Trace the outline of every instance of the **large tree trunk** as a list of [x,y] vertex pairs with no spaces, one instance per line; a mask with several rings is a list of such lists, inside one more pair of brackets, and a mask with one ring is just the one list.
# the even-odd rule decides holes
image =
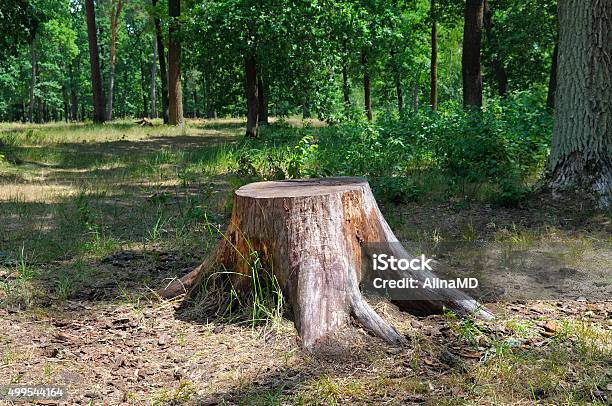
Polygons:
[[180,0],[170,0],[168,1],[170,19],[169,30],[168,63],[169,67],[168,73],[169,95],[168,116],[170,125],[177,125],[182,127],[184,124],[181,81],[181,44],[179,34]]
[[463,44],[462,67],[463,91],[463,99],[464,107],[478,107],[482,106],[482,81],[480,65],[481,37],[483,21],[484,0],[466,0],[464,12],[464,29]]
[[[185,293],[194,293],[201,282],[219,267],[224,267],[233,271],[231,278],[232,287],[237,291],[247,290],[250,286],[251,266],[249,260],[256,251],[267,272],[272,272],[280,286],[285,302],[289,304],[296,328],[304,346],[311,349],[348,323],[351,317],[372,333],[393,344],[404,344],[406,339],[369,306],[362,296],[359,287],[368,269],[361,266],[372,263],[362,248],[368,243],[384,243],[386,253],[405,258],[412,258],[401,246],[380,212],[367,181],[361,178],[324,178],[318,179],[252,183],[239,189],[235,193],[233,214],[227,233],[208,259],[193,271],[160,291],[161,297],[172,298]],[[401,309],[411,309],[440,311],[446,307],[461,314],[476,313],[484,317],[491,317],[474,300],[458,290],[446,290],[434,292],[419,288],[420,292],[413,300],[396,302]],[[434,276],[427,271],[395,271],[391,278],[411,277],[421,280]]]
[[419,85],[418,81],[417,81],[414,86],[413,91],[412,105],[414,113],[415,112],[417,112],[419,108]]
[[116,60],[116,49],[117,29],[118,21],[123,5],[123,0],[112,0],[111,3],[111,13],[110,26],[111,34],[110,49],[109,82],[109,90],[107,102],[107,120],[112,120],[113,114],[113,106],[114,84]]
[[488,44],[491,50],[492,56],[491,66],[497,85],[499,96],[506,97],[508,92],[508,77],[504,66],[499,54],[499,50],[493,33],[493,13],[486,0],[485,0],[484,9],[484,13],[483,20]]
[[256,60],[255,55],[251,54],[245,58],[245,86],[247,106],[247,116],[246,135],[247,137],[256,138],[258,135],[258,119],[259,103],[258,98],[257,77]]
[[34,123],[33,115],[35,99],[36,75],[37,69],[36,55],[35,36],[33,36],[31,44],[31,73],[30,96],[29,105],[28,118],[30,123]]
[[432,21],[431,34],[431,50],[430,73],[430,106],[433,111],[437,110],[438,95],[437,94],[437,25],[436,4],[435,0],[431,0],[431,8],[430,12]]
[[549,163],[550,175],[550,184],[554,192],[561,193],[577,189],[595,197],[602,207],[610,207],[612,203],[612,26],[612,2],[603,0],[560,0],[558,6],[559,19],[558,70],[555,109],[555,119]]
[[91,77],[93,100],[94,116],[93,118],[95,123],[102,123],[105,121],[104,100],[102,85],[97,37],[97,33],[95,17],[95,10],[93,0],[85,0],[86,18],[88,34],[88,38],[90,58]]
[[552,111],[555,107],[555,97],[557,85],[558,53],[558,42],[556,42],[554,47],[551,64],[551,69],[550,74],[548,91],[546,104],[548,108]]
[[[159,60],[161,89],[161,98],[162,116],[164,124],[168,124],[168,85],[166,65],[166,60],[161,27],[160,20],[157,16],[154,19],[157,47],[158,57]],[[157,5],[157,0],[152,0],[153,7]]]
[[363,71],[363,78],[364,100],[364,107],[366,115],[368,120],[371,121],[373,117],[372,109],[371,92],[371,88],[369,66],[368,57],[367,53],[364,49],[361,53],[361,60]]

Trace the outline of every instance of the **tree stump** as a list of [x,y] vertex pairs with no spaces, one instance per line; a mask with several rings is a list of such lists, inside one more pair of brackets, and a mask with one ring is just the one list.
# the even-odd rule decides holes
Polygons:
[[[366,180],[361,177],[328,178],[251,183],[238,189],[235,194],[233,211],[228,230],[208,259],[190,273],[170,283],[160,294],[164,299],[192,293],[206,275],[222,266],[234,270],[233,286],[244,288],[249,279],[239,275],[249,275],[249,255],[254,249],[276,278],[282,290],[285,302],[289,304],[296,328],[304,346],[309,349],[349,322],[351,317],[372,333],[393,344],[404,344],[405,338],[372,309],[364,299],[359,288],[362,277],[362,246],[367,243],[387,242],[392,255],[408,257],[382,215]],[[424,290],[418,300],[402,301],[395,303],[403,310],[414,308],[436,310],[446,307],[463,314],[476,312],[487,318],[488,312],[479,309],[475,300],[456,289],[433,295]],[[420,277],[428,275],[420,271],[418,275],[393,275],[399,277],[409,276]]]

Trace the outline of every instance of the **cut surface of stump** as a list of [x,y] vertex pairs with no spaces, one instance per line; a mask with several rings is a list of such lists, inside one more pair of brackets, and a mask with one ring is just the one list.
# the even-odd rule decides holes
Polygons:
[[[214,251],[204,263],[182,278],[171,283],[161,292],[162,297],[169,298],[194,291],[206,275],[222,266],[234,270],[233,286],[245,289],[250,280],[239,275],[250,275],[249,255],[255,250],[269,272],[273,272],[282,290],[285,302],[289,304],[294,323],[304,346],[310,348],[350,322],[352,318],[373,334],[393,344],[403,344],[406,340],[364,300],[359,287],[362,281],[363,245],[369,243],[387,243],[389,254],[398,257],[411,257],[401,246],[382,215],[366,179],[353,177],[300,180],[291,180],[251,183],[235,191],[233,212],[227,232]],[[417,300],[395,302],[401,310],[415,309],[439,311],[446,307],[462,314],[480,312],[487,316],[470,297],[457,290],[430,292],[423,290]],[[409,271],[397,271],[391,278],[415,277],[422,278],[430,275],[421,271],[412,275]]]

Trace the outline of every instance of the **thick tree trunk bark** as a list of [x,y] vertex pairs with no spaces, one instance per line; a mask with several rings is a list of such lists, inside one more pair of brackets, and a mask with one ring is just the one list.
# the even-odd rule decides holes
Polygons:
[[493,34],[493,13],[489,6],[487,1],[485,0],[483,20],[488,44],[491,49],[492,56],[491,67],[497,83],[498,94],[502,97],[506,97],[508,92],[508,77],[502,61],[499,55],[499,50]]
[[258,102],[258,120],[259,124],[268,125],[268,106],[267,93],[265,88],[265,84],[262,78],[261,72],[257,77]]
[[[156,37],[158,57],[159,60],[161,89],[161,103],[163,123],[168,125],[168,85],[166,65],[166,60],[161,27],[160,19],[155,16],[154,21]],[[151,0],[154,8],[157,4],[157,0]]]
[[604,0],[561,0],[558,5],[559,35],[557,89],[555,97],[555,119],[549,163],[550,175],[550,184],[554,192],[561,194],[573,190],[581,191],[596,198],[601,207],[612,207],[612,2]]
[[104,95],[102,85],[97,37],[97,33],[95,17],[95,10],[93,0],[85,0],[86,18],[88,33],[88,38],[90,58],[91,77],[93,100],[94,115],[93,119],[95,123],[102,123],[105,121],[104,100]]
[[431,36],[431,51],[430,74],[430,106],[433,111],[437,110],[438,95],[437,94],[437,25],[436,4],[436,0],[431,0],[431,8],[430,12],[432,21]]
[[[371,263],[362,250],[364,244],[384,242],[390,254],[405,258],[412,258],[401,246],[380,212],[367,181],[361,178],[325,178],[319,179],[253,183],[238,189],[235,194],[233,214],[227,233],[208,259],[193,271],[160,291],[162,297],[171,298],[196,292],[197,286],[219,266],[233,270],[230,283],[237,292],[247,290],[251,282],[251,265],[249,261],[255,251],[265,265],[264,272],[271,272],[280,285],[285,303],[289,304],[296,328],[304,346],[310,350],[323,343],[353,318],[365,328],[390,343],[398,345],[406,343],[406,339],[370,307],[361,294],[359,286],[364,278],[362,265]],[[411,309],[440,311],[445,307],[463,314],[476,313],[483,317],[491,317],[472,298],[457,290],[432,291],[422,289],[415,300],[396,302],[401,309]],[[421,281],[434,275],[428,272],[396,271],[392,278],[412,277]]]
[[419,107],[419,84],[420,83],[416,82],[413,89],[413,98],[412,103],[413,111],[416,112],[418,111]]
[[33,115],[35,99],[35,93],[37,70],[36,52],[35,39],[35,35],[32,39],[31,48],[31,74],[30,95],[28,116],[29,122],[32,123],[34,122],[34,117]]
[[484,0],[466,0],[464,12],[464,28],[463,45],[462,68],[463,90],[463,101],[464,107],[482,107],[482,81],[480,65],[481,38],[483,21]]
[[257,77],[256,60],[255,55],[250,55],[245,58],[245,84],[247,107],[247,116],[246,135],[247,137],[256,138],[258,137],[258,114],[259,106],[257,82]]
[[363,71],[363,78],[364,100],[364,109],[368,120],[372,122],[373,115],[372,111],[371,90],[370,76],[369,67],[368,56],[366,51],[362,51],[361,56],[361,60]]
[[555,97],[557,85],[558,48],[558,42],[556,42],[554,48],[552,57],[549,84],[546,104],[548,108],[552,111],[555,107]]
[[168,75],[169,93],[169,101],[168,110],[169,124],[184,127],[181,80],[181,44],[179,36],[179,19],[181,11],[180,6],[180,0],[169,0],[168,4],[170,20],[169,29],[168,63],[169,65]]

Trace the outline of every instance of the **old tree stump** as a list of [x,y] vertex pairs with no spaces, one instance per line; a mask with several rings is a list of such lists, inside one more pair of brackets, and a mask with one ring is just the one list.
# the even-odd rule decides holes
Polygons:
[[[349,322],[351,317],[372,333],[393,344],[403,344],[405,340],[394,327],[377,314],[364,299],[359,288],[362,277],[362,244],[386,242],[390,253],[398,257],[410,257],[401,246],[382,215],[366,180],[362,178],[343,177],[302,180],[293,180],[252,183],[238,189],[235,194],[233,212],[227,232],[208,259],[187,275],[172,282],[160,292],[162,297],[169,298],[192,293],[208,274],[224,267],[233,271],[233,287],[244,286],[246,278],[239,275],[250,275],[248,259],[252,250],[256,250],[268,269],[273,272],[282,290],[285,302],[289,304],[293,320],[304,347],[311,348]],[[434,294],[422,289],[418,300],[394,301],[401,310],[416,309],[438,311],[446,307],[461,314],[476,313],[485,317],[490,316],[474,300],[459,290],[450,289]],[[398,278],[412,276],[420,278],[430,275],[421,271],[416,276],[407,271],[398,271],[391,277]]]

